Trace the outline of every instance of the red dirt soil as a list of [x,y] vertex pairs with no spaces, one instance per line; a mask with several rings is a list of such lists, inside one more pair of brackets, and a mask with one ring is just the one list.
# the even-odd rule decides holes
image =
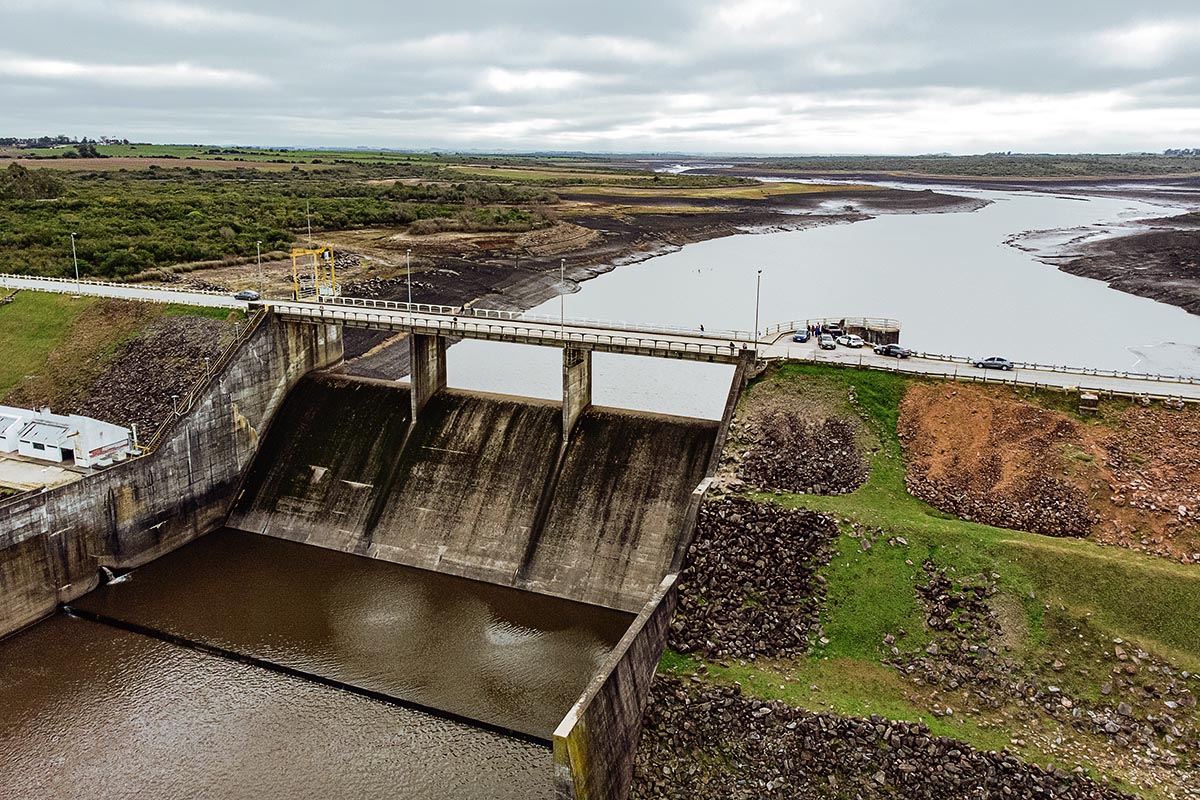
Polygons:
[[945,384],[918,384],[911,387],[901,405],[898,429],[908,462],[908,488],[911,494],[951,514],[989,524],[1060,536],[1082,536],[1186,561],[1200,562],[1200,413],[1157,406],[1103,409],[1100,419],[1081,421],[1061,411],[1044,408],[1008,389]]

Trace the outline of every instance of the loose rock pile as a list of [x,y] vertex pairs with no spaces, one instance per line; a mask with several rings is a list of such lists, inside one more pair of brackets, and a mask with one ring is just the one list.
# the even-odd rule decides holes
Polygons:
[[824,601],[824,580],[816,572],[829,559],[830,545],[838,530],[832,520],[819,514],[732,498],[703,505],[694,539],[679,584],[679,603],[671,629],[670,646],[681,652],[697,652],[712,658],[792,657],[810,651],[809,635],[817,630],[819,611]]
[[737,472],[739,478],[760,487],[809,494],[842,494],[856,490],[868,477],[869,467],[857,442],[857,429],[852,421],[837,417],[821,419],[806,419],[797,411],[774,409],[753,416],[741,424],[735,435],[752,443],[742,456]]
[[1054,476],[1044,474],[1032,474],[1003,493],[965,487],[959,478],[949,479],[933,478],[913,463],[906,478],[906,487],[911,494],[942,510],[968,521],[974,521],[996,526],[1056,536],[1084,537],[1089,534],[1097,519],[1081,492],[1070,484]]
[[775,702],[765,702],[742,696],[737,687],[689,686],[679,680],[660,676],[653,687],[638,755],[632,798],[636,800],[746,800],[762,798],[904,798],[908,800],[962,800],[966,798],[1055,798],[1059,800],[1116,800],[1130,796],[1085,777],[1081,772],[1028,764],[1006,752],[981,752],[955,740],[933,736],[924,724],[889,721],[876,715],[868,719],[813,713]]

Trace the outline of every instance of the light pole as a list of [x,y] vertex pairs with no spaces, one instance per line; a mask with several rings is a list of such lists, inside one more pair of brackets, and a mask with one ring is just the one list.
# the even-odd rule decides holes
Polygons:
[[565,258],[560,260],[560,338],[565,339],[565,295],[566,291],[565,278]]
[[412,295],[411,272],[411,249],[407,249],[406,254],[407,293],[410,316],[412,313]]
[[256,255],[260,288],[259,290],[260,298],[264,293],[264,283],[261,260],[261,240],[256,241]]
[[756,293],[755,314],[754,335],[756,350],[759,337],[759,317],[761,290],[761,281],[762,269],[757,270]]
[[80,277],[75,242],[76,236],[76,232],[71,232],[70,235],[71,239],[72,255],[74,265],[77,288],[77,293],[79,293],[81,289],[80,284]]

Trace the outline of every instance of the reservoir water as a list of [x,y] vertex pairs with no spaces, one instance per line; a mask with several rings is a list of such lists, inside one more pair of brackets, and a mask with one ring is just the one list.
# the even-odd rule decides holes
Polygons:
[[[801,230],[743,235],[694,244],[596,277],[565,297],[566,316],[746,331],[754,327],[757,271],[762,270],[760,326],[807,317],[879,316],[900,319],[903,344],[916,350],[980,357],[994,355],[1049,364],[1200,376],[1200,318],[1178,308],[1113,290],[1100,282],[1066,274],[1005,241],[1026,231],[1071,228],[1094,234],[1115,225],[1171,213],[1163,207],[1136,200],[951,189],[943,191],[989,199],[990,204],[975,212],[880,216],[866,221]],[[595,358],[594,402],[600,404],[712,418],[720,417],[731,368],[598,354]],[[448,363],[450,386],[558,399],[562,391],[557,350],[470,341],[455,345]],[[558,316],[560,299],[554,298],[529,313]]]

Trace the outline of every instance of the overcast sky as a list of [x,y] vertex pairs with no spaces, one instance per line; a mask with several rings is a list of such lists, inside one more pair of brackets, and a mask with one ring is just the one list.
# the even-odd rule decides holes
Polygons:
[[1116,152],[1200,146],[1200,3],[1195,0],[755,0],[618,0],[366,2],[362,0],[218,3],[150,0],[0,0],[0,135],[59,133],[184,143],[444,148],[796,153],[894,153],[1015,151]]

